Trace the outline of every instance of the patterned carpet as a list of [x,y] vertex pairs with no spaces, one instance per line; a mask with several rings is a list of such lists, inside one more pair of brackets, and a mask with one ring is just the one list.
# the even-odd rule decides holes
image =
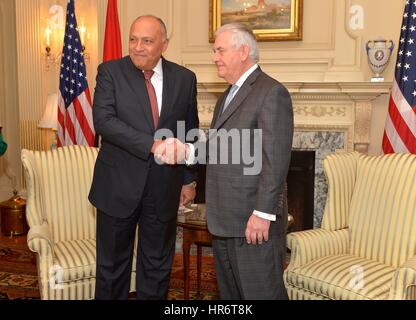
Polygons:
[[[191,255],[190,268],[190,300],[211,300],[219,299],[217,289],[213,256],[203,256],[202,260],[201,283],[201,292],[199,296],[197,296],[197,286],[196,257]],[[169,300],[177,300],[184,299],[183,288],[183,270],[182,255],[176,253],[171,275],[170,287],[168,297]]]
[[[36,257],[32,252],[11,246],[6,247],[0,246],[0,300],[27,299],[39,299],[39,295],[37,282]],[[191,258],[190,283],[190,299],[207,300],[218,299],[215,274],[213,260],[212,256],[204,256],[202,262],[201,285],[201,293],[197,297],[196,286],[196,259],[193,255]],[[168,300],[180,300],[184,298],[183,289],[183,276],[182,255],[178,254],[175,257],[171,277]]]
[[39,295],[37,282],[36,259],[34,254],[28,251],[13,247],[4,247],[0,246],[0,299],[39,298]]

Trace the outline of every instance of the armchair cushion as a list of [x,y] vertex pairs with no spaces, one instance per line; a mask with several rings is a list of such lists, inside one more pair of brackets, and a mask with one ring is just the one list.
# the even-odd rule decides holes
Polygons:
[[348,254],[338,254],[316,259],[307,264],[289,270],[286,276],[286,282],[289,286],[302,289],[321,296],[321,299],[387,299],[390,291],[392,277],[395,271],[392,267],[379,263],[379,262],[361,258]]
[[[92,278],[96,278],[96,243],[95,239],[83,239],[81,240],[65,241],[59,242],[55,244],[55,263],[61,267],[63,272],[62,283],[70,282]],[[135,272],[136,268],[136,254],[135,254],[132,267],[132,271]],[[135,253],[136,253],[136,246],[135,248]]]
[[56,256],[55,260],[56,264],[62,267],[63,274],[62,281],[67,282],[76,281],[84,279],[95,278],[96,272],[96,252],[95,239],[81,239],[83,240],[62,241],[55,244],[55,250]]

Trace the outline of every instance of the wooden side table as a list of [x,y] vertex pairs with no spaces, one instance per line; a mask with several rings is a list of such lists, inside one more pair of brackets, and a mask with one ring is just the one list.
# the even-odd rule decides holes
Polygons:
[[182,244],[183,252],[184,278],[184,299],[189,301],[189,296],[190,276],[189,272],[190,266],[190,253],[191,245],[194,244],[197,246],[197,294],[200,294],[201,277],[202,257],[202,246],[212,246],[212,236],[209,232],[205,220],[187,220],[186,217],[184,221],[178,221],[177,225],[183,228],[183,246]]

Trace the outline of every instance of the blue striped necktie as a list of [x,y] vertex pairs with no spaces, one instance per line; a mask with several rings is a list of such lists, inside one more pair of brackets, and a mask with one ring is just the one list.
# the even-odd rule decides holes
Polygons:
[[239,87],[236,85],[232,85],[232,86],[226,98],[224,105],[223,110],[222,112],[224,113],[227,107],[228,107],[234,96],[234,94]]

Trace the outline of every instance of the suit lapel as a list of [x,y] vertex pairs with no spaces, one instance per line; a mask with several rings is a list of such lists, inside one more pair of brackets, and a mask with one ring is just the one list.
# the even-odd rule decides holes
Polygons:
[[228,88],[219,99],[217,102],[215,107],[214,110],[213,118],[212,119],[210,128],[212,129],[214,128],[220,114],[221,114],[223,106],[225,102],[225,100],[231,88],[231,86],[228,87]]
[[130,58],[131,57],[126,57],[127,68],[128,72],[126,73],[128,79],[127,83],[131,86],[132,91],[136,94],[138,102],[143,111],[144,117],[149,126],[152,132],[154,130],[153,117],[151,112],[150,101],[147,93],[147,89],[145,83],[143,72],[135,67]]
[[[221,114],[217,118],[214,125],[214,129],[217,129],[223,125],[227,120],[240,106],[246,98],[251,91],[252,90],[252,86],[262,71],[259,67],[253,71],[243,84],[234,97],[225,111]],[[226,93],[228,94],[229,89]],[[221,105],[225,102],[223,101]],[[217,109],[222,109],[221,107]],[[226,94],[223,95],[226,97]],[[217,112],[221,112],[220,110]]]
[[158,128],[162,126],[165,119],[167,119],[173,105],[173,93],[172,91],[174,87],[174,78],[172,74],[171,70],[167,61],[162,57],[163,80],[162,101],[162,105],[160,114],[160,118],[158,124]]

